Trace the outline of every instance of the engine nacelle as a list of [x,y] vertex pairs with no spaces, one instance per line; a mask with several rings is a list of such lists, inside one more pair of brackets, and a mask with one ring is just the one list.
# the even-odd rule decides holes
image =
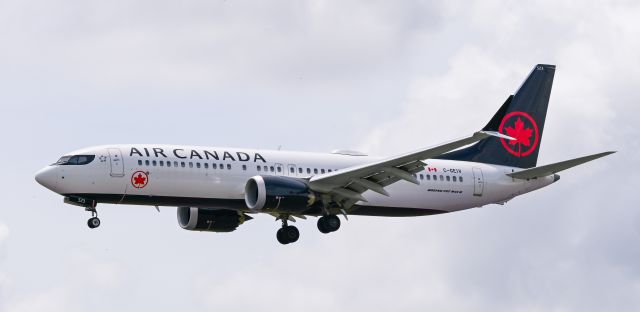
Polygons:
[[235,230],[239,225],[253,218],[239,211],[229,210],[218,210],[189,207],[178,207],[177,214],[178,222],[181,228],[188,230],[199,231],[222,232],[230,232]]
[[309,188],[306,180],[295,178],[276,176],[254,176],[248,180],[245,186],[245,201],[248,208],[255,211],[270,211],[289,212],[293,213],[305,211],[317,204],[317,195]]

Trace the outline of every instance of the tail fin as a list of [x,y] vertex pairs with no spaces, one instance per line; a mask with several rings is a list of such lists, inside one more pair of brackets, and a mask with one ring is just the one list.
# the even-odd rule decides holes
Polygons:
[[508,140],[501,138],[491,137],[483,140],[469,147],[447,153],[437,158],[443,159],[478,162],[524,168],[530,168],[536,166],[549,100],[555,72],[555,65],[548,65],[540,64],[535,67],[514,95],[509,97],[483,130],[488,131],[496,131],[517,139],[515,140]]

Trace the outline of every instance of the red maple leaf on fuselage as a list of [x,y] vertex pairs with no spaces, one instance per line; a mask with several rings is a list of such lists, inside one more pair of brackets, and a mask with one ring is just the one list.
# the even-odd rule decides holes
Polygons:
[[510,145],[521,144],[525,146],[530,146],[531,144],[530,139],[533,133],[533,129],[524,127],[524,122],[519,117],[515,123],[515,127],[507,127],[506,130],[508,136],[515,138],[515,140],[510,140],[508,141]]
[[134,176],[134,182],[136,185],[140,185],[145,184],[146,179],[143,175],[139,173],[135,178]]

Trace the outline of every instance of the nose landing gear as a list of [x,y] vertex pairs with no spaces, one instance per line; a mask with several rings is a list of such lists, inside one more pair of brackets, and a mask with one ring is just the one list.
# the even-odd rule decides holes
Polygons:
[[86,207],[85,210],[91,212],[92,216],[87,222],[88,227],[92,229],[99,227],[101,222],[99,218],[98,217],[97,211],[95,207],[95,205],[91,206],[93,207]]

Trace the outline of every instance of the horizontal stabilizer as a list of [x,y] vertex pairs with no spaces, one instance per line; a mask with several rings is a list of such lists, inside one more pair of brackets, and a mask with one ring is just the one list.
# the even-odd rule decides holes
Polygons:
[[605,152],[573,159],[560,162],[524,170],[508,174],[507,175],[514,178],[519,179],[529,179],[548,176],[567,169],[571,168],[596,159],[615,153],[614,151],[608,151],[610,152]]

